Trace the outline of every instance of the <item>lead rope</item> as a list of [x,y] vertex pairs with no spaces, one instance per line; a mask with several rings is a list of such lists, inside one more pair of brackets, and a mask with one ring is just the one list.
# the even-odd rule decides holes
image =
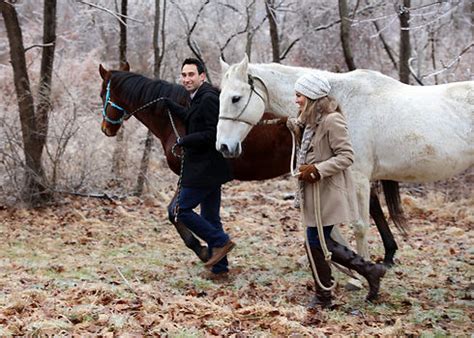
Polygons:
[[[329,264],[331,261],[331,253],[328,249],[326,244],[321,217],[320,202],[320,195],[319,182],[314,182],[315,186],[313,190],[313,197],[315,201],[315,206],[314,211],[316,223],[318,234],[320,241],[321,246],[325,259]],[[320,280],[316,267],[314,260],[311,254],[311,250],[306,230],[305,233],[305,245],[306,245],[310,263],[311,268],[315,277],[317,283],[321,289],[328,291],[332,290],[336,285],[336,281],[329,287],[324,286]],[[295,163],[296,145],[296,138],[294,132],[289,128],[292,138],[292,151],[290,165],[290,171],[292,176],[297,176]],[[300,205],[301,219],[304,219],[303,208],[303,196],[301,196]]]
[[179,203],[179,197],[181,189],[181,184],[183,175],[184,163],[184,149],[185,148],[181,147],[181,154],[176,153],[176,147],[178,146],[178,142],[180,138],[180,136],[178,132],[171,114],[169,110],[167,111],[171,124],[172,128],[177,140],[175,144],[172,146],[172,150],[171,150],[173,155],[180,159],[181,163],[180,168],[180,172],[177,186],[176,201],[174,209],[174,221],[178,223]]
[[[328,249],[325,239],[321,217],[320,202],[320,192],[319,181],[314,183],[313,196],[314,201],[315,199],[315,209],[314,211],[317,229],[318,234],[321,246],[325,260],[329,265],[331,262],[331,253]],[[323,285],[319,278],[313,257],[311,254],[309,256],[311,267],[316,278],[316,280],[321,289],[328,291],[332,290],[336,285],[335,281],[331,286],[327,287]],[[309,253],[311,253],[310,246],[306,231],[305,232],[305,242]],[[304,209],[300,207],[300,210]]]

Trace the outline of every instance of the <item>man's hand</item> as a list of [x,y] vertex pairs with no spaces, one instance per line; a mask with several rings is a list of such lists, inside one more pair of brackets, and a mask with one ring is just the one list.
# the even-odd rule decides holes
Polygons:
[[315,165],[309,164],[302,164],[299,169],[300,174],[298,178],[300,179],[298,180],[302,180],[309,183],[314,183],[320,180],[322,178],[321,177]]

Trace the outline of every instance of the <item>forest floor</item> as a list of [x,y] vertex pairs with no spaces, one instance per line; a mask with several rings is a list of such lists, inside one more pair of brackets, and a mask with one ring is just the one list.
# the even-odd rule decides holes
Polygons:
[[[184,244],[167,218],[166,206],[172,195],[176,178],[170,175],[169,181],[155,197],[133,198],[114,200],[63,196],[57,204],[39,209],[0,206],[0,336],[61,334],[114,336],[119,335],[223,336],[257,336],[394,335],[460,335],[469,336],[473,334],[473,272],[474,250],[472,176],[453,190],[454,184],[427,191],[417,187],[411,192],[405,189],[402,196],[410,227],[408,241],[393,229],[400,247],[396,257],[397,265],[388,272],[383,280],[380,300],[373,304],[364,301],[367,290],[350,292],[343,289],[348,277],[336,271],[335,307],[331,310],[308,312],[305,308],[313,293],[314,288],[309,268],[304,260],[303,232],[298,213],[284,196],[294,190],[295,182],[286,178],[257,182],[232,182],[223,188],[222,216],[225,227],[238,245],[228,256],[232,270],[230,279],[223,282],[213,282],[202,277],[204,266]],[[383,249],[376,228],[372,226],[369,235],[372,258],[379,261],[383,255]],[[354,233],[348,227],[342,230],[352,239]]]

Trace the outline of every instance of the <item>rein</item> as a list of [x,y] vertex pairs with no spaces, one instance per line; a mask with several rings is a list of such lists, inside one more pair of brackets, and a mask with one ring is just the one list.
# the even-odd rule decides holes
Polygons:
[[[126,109],[115,103],[110,100],[110,79],[107,84],[106,97],[102,112],[103,119],[108,122],[115,125],[124,123],[123,122],[127,119],[134,115],[136,113],[165,98],[164,97],[160,97],[149,102],[143,105],[129,113]],[[121,112],[120,118],[116,119],[112,119],[108,117],[106,111],[108,104],[109,104],[114,108]]]
[[257,80],[262,84],[266,91],[268,97],[269,93],[269,92],[265,84],[261,78],[248,74],[248,85],[249,83],[251,89],[250,94],[247,101],[245,105],[239,114],[235,117],[222,116],[222,115],[219,116],[219,120],[228,120],[245,123],[251,126],[255,126],[256,124],[248,121],[244,119],[240,118],[242,116],[249,104],[253,93],[255,93],[264,103],[265,104],[266,102],[261,94],[257,92],[254,85],[254,81]]

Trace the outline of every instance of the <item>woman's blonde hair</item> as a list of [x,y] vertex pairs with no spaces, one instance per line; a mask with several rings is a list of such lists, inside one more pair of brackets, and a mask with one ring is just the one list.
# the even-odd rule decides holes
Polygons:
[[311,125],[315,124],[316,120],[320,115],[325,114],[329,114],[335,112],[341,112],[339,105],[333,97],[329,96],[327,96],[314,100],[306,98],[306,102],[302,109],[298,114],[298,118],[303,124],[307,124]]

